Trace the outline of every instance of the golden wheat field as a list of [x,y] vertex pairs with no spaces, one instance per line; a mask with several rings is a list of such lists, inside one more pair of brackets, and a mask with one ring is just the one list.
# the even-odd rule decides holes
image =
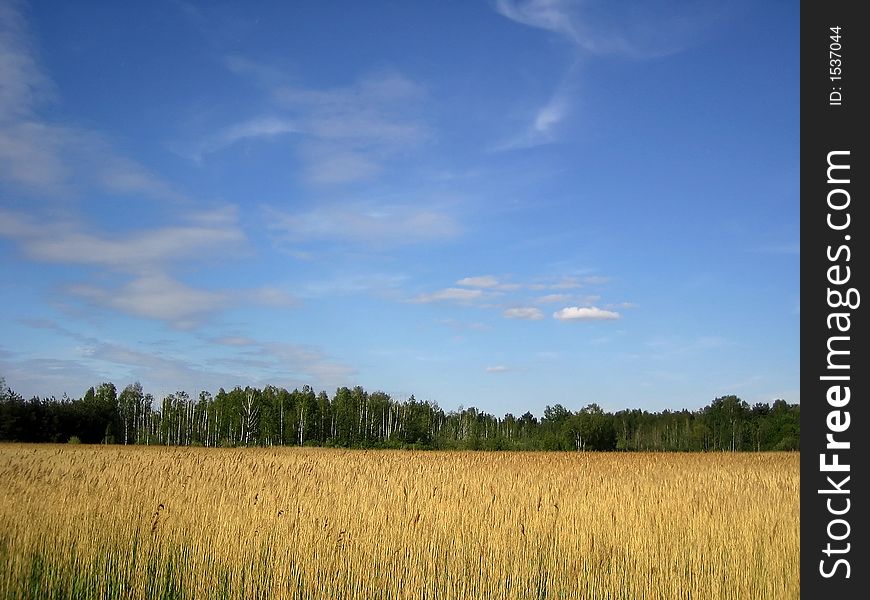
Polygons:
[[426,452],[305,449],[205,449],[145,447],[1,445],[0,454],[0,594],[4,598],[267,598],[271,599],[422,598],[747,599],[799,598],[799,454],[661,454]]

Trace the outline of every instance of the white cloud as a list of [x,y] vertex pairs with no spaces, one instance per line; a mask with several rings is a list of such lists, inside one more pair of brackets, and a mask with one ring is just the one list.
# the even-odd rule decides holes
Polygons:
[[531,320],[540,320],[544,318],[543,313],[538,308],[532,307],[515,307],[504,310],[502,314],[505,318]]
[[462,286],[480,288],[492,288],[499,285],[498,279],[490,275],[483,276],[466,277],[457,281],[456,284]]
[[619,313],[612,311],[600,309],[596,307],[582,307],[572,306],[561,309],[553,314],[553,317],[558,320],[568,321],[579,320],[615,320],[620,318]]
[[450,287],[442,290],[418,296],[413,300],[418,303],[428,303],[448,301],[459,302],[466,302],[480,298],[484,295],[480,289],[470,289]]
[[511,368],[503,365],[497,365],[495,366],[486,367],[485,370],[488,373],[496,374],[500,373],[504,373],[508,372],[512,370]]

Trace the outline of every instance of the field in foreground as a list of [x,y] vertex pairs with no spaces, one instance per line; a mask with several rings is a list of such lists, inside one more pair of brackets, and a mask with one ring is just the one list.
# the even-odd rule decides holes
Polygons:
[[799,454],[691,454],[471,453],[302,449],[203,449],[0,445],[0,598],[323,598],[451,598],[728,599],[799,598]]

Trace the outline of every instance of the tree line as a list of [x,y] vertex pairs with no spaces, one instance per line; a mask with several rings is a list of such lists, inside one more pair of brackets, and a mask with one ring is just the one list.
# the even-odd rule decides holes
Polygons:
[[158,400],[134,382],[119,392],[112,382],[90,388],[80,399],[33,397],[28,401],[8,388],[0,377],[0,440],[23,442],[68,442],[221,447],[244,446],[318,446],[360,448],[390,448],[511,450],[738,451],[798,450],[800,437],[800,406],[780,400],[750,406],[735,395],[722,396],[700,410],[650,412],[637,409],[608,413],[593,403],[573,412],[560,404],[546,407],[540,419],[528,412],[518,417],[509,413],[500,417],[469,407],[446,412],[435,403],[414,398],[399,401],[380,391],[369,393],[361,387],[339,387],[331,397],[308,386],[290,391],[280,387],[220,389],[215,395],[203,390],[195,399],[182,390]]

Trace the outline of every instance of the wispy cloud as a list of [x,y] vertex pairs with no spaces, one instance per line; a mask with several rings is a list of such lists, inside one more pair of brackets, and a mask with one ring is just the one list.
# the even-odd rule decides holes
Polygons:
[[219,289],[211,290],[191,287],[161,271],[150,273],[138,274],[123,285],[117,286],[96,285],[87,283],[71,284],[64,289],[71,294],[91,303],[130,315],[167,322],[177,329],[193,329],[202,325],[211,315],[229,308],[252,305],[278,309],[291,309],[299,306],[299,301],[291,294],[283,290],[270,286],[252,289],[234,290]]
[[25,20],[18,8],[18,2],[5,1],[0,3],[0,121],[24,121],[32,118],[35,106],[53,96],[53,84],[42,72],[34,56],[35,52],[28,32]]
[[485,290],[488,292],[508,292],[520,290],[523,286],[521,283],[507,282],[497,277],[490,275],[478,276],[466,277],[456,281],[456,284],[464,287],[477,288]]
[[248,340],[244,344],[237,338],[223,338],[225,345],[245,349],[245,355],[259,360],[259,377],[262,382],[290,386],[306,384],[322,388],[333,387],[349,384],[356,373],[356,369],[327,355],[322,349],[315,346],[257,340]]
[[596,4],[577,0],[497,0],[495,6],[498,13],[515,22],[550,32],[579,49],[591,55],[612,55],[635,59],[657,58],[678,52],[694,41],[700,33],[717,17],[704,2],[679,3],[665,6],[640,0],[630,0],[608,5],[608,11],[598,11]]
[[129,315],[164,321],[177,328],[188,329],[198,326],[210,315],[234,306],[257,305],[274,308],[291,308],[299,303],[293,295],[276,285],[236,290],[210,290],[193,287],[171,276],[171,271],[187,261],[203,261],[244,255],[247,239],[239,226],[234,207],[224,207],[189,215],[185,224],[115,235],[100,234],[77,222],[41,220],[0,209],[0,236],[13,240],[24,255],[34,261],[90,267],[99,275],[93,282],[84,281],[66,285],[65,291],[87,303],[110,308]]
[[68,129],[43,122],[38,118],[37,109],[49,99],[54,97],[54,86],[39,66],[25,20],[17,2],[1,2],[0,7],[0,181],[45,191],[55,187],[72,173],[60,157],[60,149],[74,137]]
[[483,288],[492,288],[499,285],[499,281],[496,277],[489,275],[482,276],[466,277],[459,280],[455,284],[468,287]]
[[570,68],[560,84],[545,103],[532,111],[527,124],[521,131],[498,143],[492,149],[496,151],[503,151],[525,149],[551,143],[558,140],[558,132],[562,129],[560,125],[569,117],[575,102],[576,93],[574,80],[576,79],[575,68]]
[[259,83],[269,89],[273,88],[284,83],[286,78],[284,73],[279,69],[272,66],[255,61],[240,55],[230,55],[225,57],[224,64],[228,70],[237,75],[253,78]]
[[286,134],[293,134],[291,146],[304,163],[304,173],[309,182],[317,184],[337,184],[370,179],[382,171],[387,162],[431,138],[431,131],[419,114],[418,108],[426,93],[421,86],[396,72],[382,71],[368,74],[349,86],[326,89],[318,89],[278,84],[279,78],[273,68],[239,57],[233,57],[227,61],[228,69],[240,75],[254,77],[266,90],[266,101],[272,105],[272,114],[251,118],[222,128],[199,143],[193,157],[197,160],[242,141],[268,140]]
[[515,307],[504,310],[502,314],[506,318],[513,319],[536,320],[540,320],[544,318],[543,313],[538,308],[532,307]]
[[28,398],[34,396],[53,395],[60,396],[65,393],[72,397],[77,397],[85,392],[89,387],[110,379],[104,370],[86,360],[78,359],[51,358],[37,357],[23,358],[4,351],[0,347],[0,371],[8,382],[14,382],[14,391]]
[[180,260],[206,257],[218,249],[223,253],[239,248],[246,238],[236,223],[235,211],[230,206],[204,214],[191,215],[189,224],[152,229],[130,234],[109,236],[93,233],[76,222],[38,220],[10,211],[0,209],[0,235],[14,239],[24,254],[35,260],[48,262],[102,266],[128,273],[137,273],[154,270],[157,266]]
[[112,308],[127,314],[170,322],[180,329],[189,329],[199,324],[204,316],[224,308],[228,305],[228,299],[224,294],[192,288],[170,277],[164,273],[154,273],[136,277],[128,283],[116,288],[108,288],[81,283],[68,286],[67,291],[82,298],[103,306]]
[[611,278],[607,276],[594,275],[590,275],[582,278],[582,282],[586,285],[601,285],[609,283],[611,280]]
[[273,91],[273,100],[302,121],[307,140],[299,149],[301,155],[308,164],[306,172],[310,181],[321,184],[335,184],[371,178],[383,169],[384,163],[400,152],[407,152],[428,139],[432,134],[418,114],[417,107],[425,95],[423,87],[396,73],[382,72],[368,75],[350,87],[320,90],[285,87]]
[[0,7],[0,182],[43,195],[67,194],[73,189],[84,184],[116,194],[130,194],[169,200],[183,200],[184,195],[136,161],[123,156],[99,133],[84,127],[54,123],[40,116],[39,108],[49,100],[57,100],[53,84],[39,65],[26,23],[17,2],[1,2]]
[[564,276],[557,278],[534,282],[529,285],[529,288],[533,290],[567,290],[580,288],[584,286],[584,282],[580,278],[573,276]]
[[494,366],[490,366],[485,368],[485,372],[492,374],[497,374],[506,373],[512,371],[513,369],[507,366],[503,365],[496,365]]
[[[17,382],[36,393],[51,390],[58,392],[68,392],[74,396],[82,393],[90,386],[113,379],[118,383],[119,366],[123,373],[122,377],[128,381],[140,381],[155,394],[183,389],[191,391],[208,387],[225,386],[234,379],[227,374],[216,373],[190,360],[183,355],[176,355],[164,348],[159,353],[79,333],[48,320],[40,320],[29,325],[42,329],[52,329],[59,335],[75,341],[76,347],[69,358],[57,359],[29,358],[10,359],[3,364],[4,370],[11,368]],[[40,366],[51,368],[53,372],[46,373]]]
[[401,297],[401,288],[408,279],[408,275],[370,271],[360,271],[356,269],[352,271],[339,271],[329,278],[313,280],[296,287],[294,291],[303,298],[318,298],[365,294],[372,294],[378,296],[392,298]]
[[413,301],[417,303],[450,302],[468,302],[483,297],[483,292],[478,289],[471,289],[451,287],[431,293],[418,295]]
[[608,305],[608,308],[613,308],[630,309],[637,308],[638,304],[633,302],[623,301],[625,302],[620,302],[612,305]]
[[693,41],[716,17],[700,2],[665,7],[640,0],[631,0],[608,4],[606,11],[598,9],[597,4],[575,0],[495,0],[495,9],[498,14],[516,23],[547,32],[564,42],[569,49],[567,69],[560,82],[548,99],[534,110],[528,123],[520,132],[495,145],[494,149],[498,151],[528,148],[557,141],[557,135],[576,104],[578,75],[578,64],[589,57],[614,56],[638,60],[657,58],[679,52]]
[[570,306],[561,309],[553,314],[554,319],[565,321],[577,321],[600,320],[615,320],[620,319],[620,314],[614,311],[605,310],[595,307],[584,307]]
[[537,298],[536,301],[538,304],[561,303],[566,302],[569,298],[569,296],[565,294],[548,294]]
[[242,347],[255,345],[256,343],[253,339],[243,336],[222,336],[211,339],[212,343],[228,346]]
[[237,143],[247,140],[260,140],[272,138],[286,134],[299,133],[300,131],[295,121],[286,118],[271,116],[273,117],[260,117],[231,125],[219,131],[201,144],[194,157],[198,161],[202,160],[203,155],[212,153]]
[[293,388],[307,384],[320,389],[329,389],[351,383],[357,372],[354,368],[331,356],[318,346],[259,340],[242,336],[221,336],[208,339],[213,357],[194,360],[162,343],[160,351],[147,350],[140,345],[133,346],[75,332],[50,320],[40,319],[24,324],[41,329],[49,329],[76,342],[75,354],[66,359],[20,358],[5,357],[0,353],[0,371],[33,393],[42,393],[46,390],[66,391],[77,395],[98,382],[111,379],[107,373],[114,373],[117,381],[118,366],[123,370],[128,381],[141,381],[146,388],[156,395],[182,389],[191,393],[204,389],[215,391],[221,387],[228,389],[236,385],[278,385]]
[[295,308],[299,306],[299,301],[294,294],[275,286],[263,286],[263,287],[246,290],[237,293],[236,295],[239,301],[243,303],[250,303],[266,307],[277,308]]
[[560,92],[554,95],[537,113],[532,125],[532,132],[545,139],[551,139],[553,130],[565,117],[569,109],[569,103],[568,99],[564,93]]
[[[90,167],[96,178],[95,183],[109,192],[128,195],[142,195],[158,199],[176,201],[186,201],[187,197],[166,181],[135,161],[125,157],[117,156],[107,143],[95,138],[89,146],[79,145],[78,150],[89,153]],[[82,144],[83,140],[80,135],[77,143]]]
[[519,23],[553,32],[573,40],[579,37],[569,11],[572,3],[561,0],[497,0],[496,9],[501,15]]
[[[588,320],[621,318],[619,314],[611,309],[633,306],[626,303],[619,305],[605,305],[605,310],[591,305],[601,300],[601,296],[597,294],[564,293],[559,290],[572,290],[592,285],[600,286],[611,280],[607,277],[595,275],[581,277],[572,275],[532,279],[533,283],[518,281],[505,282],[502,276],[488,274],[463,277],[455,281],[455,285],[444,289],[422,294],[412,300],[417,303],[451,302],[462,305],[472,305],[478,308],[498,310],[503,318],[522,320],[542,320],[545,316],[541,309],[533,305],[574,302],[587,304],[587,307],[567,306],[552,316],[560,320]],[[529,291],[551,290],[558,292],[530,298]]]
[[587,287],[593,287],[605,285],[611,282],[611,277],[599,275],[587,275],[583,276],[569,275],[551,278],[548,280],[540,280],[531,285],[531,289],[542,290],[552,290],[556,291],[563,290],[572,290]]
[[325,241],[333,241],[383,247],[444,240],[456,236],[461,230],[459,223],[448,213],[434,208],[420,208],[412,206],[390,205],[358,202],[354,203],[340,203],[318,207],[296,213],[291,213],[273,208],[264,209],[271,229],[281,240],[291,244]]

